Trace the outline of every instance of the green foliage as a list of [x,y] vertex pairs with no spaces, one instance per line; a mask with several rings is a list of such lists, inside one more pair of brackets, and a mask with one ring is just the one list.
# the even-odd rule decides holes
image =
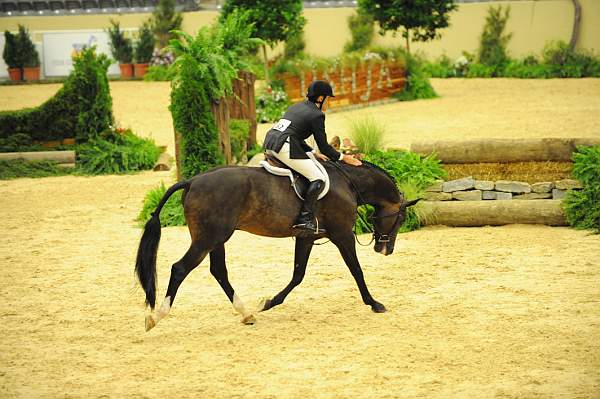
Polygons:
[[10,68],[22,68],[23,64],[22,56],[19,53],[19,49],[18,45],[17,36],[8,31],[4,31],[5,41],[5,46],[3,52],[3,58],[6,65]]
[[403,31],[403,37],[407,38],[407,44],[410,37],[415,41],[428,41],[440,36],[438,29],[449,27],[449,13],[458,7],[453,0],[359,0],[358,5],[361,12],[371,15],[376,22],[378,22],[382,33],[388,31],[397,32],[401,27]]
[[148,23],[144,23],[139,30],[139,38],[136,44],[135,49],[135,54],[134,58],[137,63],[148,63],[151,61],[154,49],[154,45],[155,41],[153,33],[151,27]]
[[[162,227],[175,226],[182,226],[186,225],[182,203],[182,191],[178,191],[169,198],[160,212],[160,221]],[[160,201],[165,194],[167,189],[161,181],[161,185],[151,190],[146,196],[143,203],[143,207],[137,218],[140,227],[143,227],[150,218],[152,213],[157,207]]]
[[424,69],[423,65],[424,61],[412,55],[408,55],[406,58],[406,82],[404,88],[399,94],[394,96],[401,101],[410,101],[420,99],[426,99],[439,97],[431,85],[427,74]]
[[66,175],[75,173],[74,169],[59,166],[58,162],[48,161],[39,161],[33,162],[22,160],[21,159],[8,161],[4,160],[0,160],[0,180],[5,180],[24,177],[33,178]]
[[171,81],[176,75],[176,69],[169,66],[152,65],[149,66],[145,75],[143,79],[146,81]]
[[600,57],[597,57],[592,54],[585,51],[581,51],[571,50],[568,44],[559,40],[558,42],[551,42],[546,45],[542,53],[544,62],[549,66],[550,72],[553,77],[568,78],[593,77],[600,77]]
[[344,45],[344,52],[362,51],[366,49],[370,46],[373,39],[374,31],[374,21],[371,15],[359,11],[348,17],[348,25],[351,35],[351,40]]
[[250,131],[250,123],[248,120],[240,119],[230,119],[229,124],[229,131],[232,155],[240,162],[247,154],[247,144]]
[[267,89],[256,98],[256,105],[257,121],[261,123],[278,121],[283,115],[291,103],[290,102],[285,91],[277,88],[267,87]]
[[162,50],[175,36],[172,31],[180,30],[182,25],[183,17],[181,13],[175,11],[176,0],[159,0],[158,4],[152,14],[150,21],[151,28],[156,38],[156,43]]
[[579,191],[569,191],[563,203],[563,207],[568,221],[573,227],[580,229],[590,229],[600,234],[600,146],[592,147],[585,147],[581,146],[573,156],[574,163],[573,170],[573,177],[584,183],[584,188]]
[[226,0],[222,7],[221,16],[221,20],[225,19],[229,15],[239,10],[243,10],[247,12],[249,22],[253,24],[253,30],[251,36],[263,39],[269,46],[274,47],[279,41],[286,41],[291,37],[302,31],[306,21],[302,14],[302,0]]
[[40,151],[48,150],[40,145],[36,145],[33,141],[29,135],[21,133],[16,133],[4,138],[0,138],[0,152],[19,152]]
[[360,153],[367,154],[373,153],[382,149],[383,143],[383,137],[385,133],[385,126],[373,117],[366,117],[359,119],[353,120],[350,125],[349,134],[353,142],[358,148]]
[[121,64],[128,64],[132,62],[133,56],[133,47],[131,39],[126,37],[124,32],[120,28],[120,23],[111,19],[110,21],[111,25],[106,31],[109,37],[111,52],[115,60]]
[[264,152],[264,151],[261,145],[256,144],[250,148],[247,152],[247,157],[249,160],[251,159],[257,154]]
[[501,76],[508,77],[529,79],[536,78],[548,78],[553,76],[550,68],[547,64],[533,63],[531,62],[531,58],[527,57],[525,59],[519,60],[510,60],[504,69]]
[[445,55],[443,55],[434,62],[424,62],[423,67],[423,72],[431,77],[440,78],[449,78],[457,76],[457,74],[454,65],[450,59],[450,58]]
[[23,26],[19,24],[19,29],[17,37],[17,44],[21,58],[23,68],[24,67],[40,67],[40,62],[39,55],[31,38],[28,30]]
[[113,123],[112,104],[106,73],[110,62],[105,55],[97,55],[94,48],[86,48],[77,56],[73,58],[74,68],[62,87],[56,95],[38,107],[14,111],[0,111],[0,138],[7,138],[16,133],[22,133],[30,136],[32,140],[58,140],[74,137],[80,143],[97,136],[100,132],[108,130]]
[[489,7],[485,26],[480,38],[480,43],[478,51],[478,62],[486,66],[493,68],[493,76],[499,75],[498,71],[502,70],[509,60],[506,47],[513,34],[504,34],[504,30],[510,14],[510,5],[505,10],[503,15],[502,10],[502,5],[497,8],[493,7]]
[[[424,157],[408,151],[379,151],[366,156],[366,160],[373,163],[386,170],[389,174],[395,178],[399,189],[403,193],[405,200],[412,200],[422,197],[424,189],[430,185],[436,180],[445,178],[447,175],[434,154]],[[405,232],[414,230],[420,227],[421,223],[422,217],[419,213],[418,206],[408,209],[405,221],[398,232]],[[372,226],[366,226],[361,222],[357,221],[355,228],[358,234],[371,231]],[[372,210],[367,207],[359,207],[359,211],[364,215],[369,215]]]
[[144,139],[134,135],[129,129],[120,134],[115,134],[111,133],[103,137],[95,138],[77,147],[77,165],[80,171],[86,174],[96,175],[99,174],[117,174],[150,169],[154,166],[160,154],[160,150],[152,140]]
[[304,32],[305,31],[301,30],[289,36],[285,43],[284,52],[284,58],[290,59],[295,58],[303,54],[305,49],[306,45],[304,37]]
[[474,63],[469,65],[466,77],[471,78],[489,78],[495,76],[495,67],[476,63]]

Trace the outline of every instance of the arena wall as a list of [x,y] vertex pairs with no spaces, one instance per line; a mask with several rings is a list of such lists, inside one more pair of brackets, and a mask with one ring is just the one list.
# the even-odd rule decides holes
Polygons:
[[[410,44],[412,49],[421,51],[430,57],[436,57],[445,54],[453,58],[458,57],[463,50],[475,52],[478,46],[478,39],[484,24],[487,10],[491,5],[510,5],[511,13],[507,30],[514,34],[509,44],[510,56],[517,57],[533,53],[539,54],[546,42],[552,40],[560,40],[569,41],[573,24],[574,12],[571,0],[520,0],[471,3],[459,3],[459,9],[451,15],[451,27],[442,31],[442,39],[431,42]],[[109,26],[110,18],[119,20],[123,28],[136,29],[150,14],[111,14],[43,16],[24,16],[0,18],[0,30],[16,30],[19,23],[27,26],[34,34],[34,41],[41,42],[43,32],[54,31],[104,29]],[[308,8],[304,11],[307,21],[305,37],[309,53],[319,56],[332,56],[340,53],[350,35],[346,20],[356,10],[352,8]],[[578,48],[600,52],[600,0],[580,0],[582,7],[581,25]],[[193,33],[200,27],[211,23],[219,14],[215,11],[200,11],[184,13],[183,30]],[[383,37],[376,35],[376,44],[389,45],[399,45],[404,43],[403,38],[389,34]],[[278,46],[271,54],[281,51],[282,46]]]

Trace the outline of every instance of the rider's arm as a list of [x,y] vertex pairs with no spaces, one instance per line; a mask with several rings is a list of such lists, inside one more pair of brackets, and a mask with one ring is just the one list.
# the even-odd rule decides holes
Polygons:
[[343,155],[334,149],[327,141],[327,136],[325,130],[325,115],[321,113],[313,122],[312,131],[317,145],[321,153],[325,155],[332,160],[342,160]]

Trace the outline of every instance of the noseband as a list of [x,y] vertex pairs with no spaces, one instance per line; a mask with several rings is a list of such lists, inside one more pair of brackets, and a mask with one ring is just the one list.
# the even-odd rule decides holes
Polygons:
[[[374,230],[373,233],[373,239],[377,241],[375,242],[381,243],[385,243],[390,242],[390,234],[394,229],[394,228],[398,222],[400,215],[401,209],[398,210],[398,211],[391,214],[379,216],[371,216],[370,215],[369,220],[373,221],[377,219],[381,219],[396,216],[396,218],[389,233],[387,234],[377,234]],[[370,242],[369,244],[366,245],[370,245]],[[372,239],[371,242],[373,241]]]

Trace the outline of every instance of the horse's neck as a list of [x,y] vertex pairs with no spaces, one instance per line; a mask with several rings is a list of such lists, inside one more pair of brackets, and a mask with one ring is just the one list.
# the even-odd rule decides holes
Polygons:
[[380,205],[390,200],[393,195],[392,192],[396,191],[395,184],[386,176],[381,172],[375,169],[367,167],[356,167],[343,165],[343,170],[351,181],[352,190],[359,192],[358,199],[359,203],[363,202],[372,205]]

